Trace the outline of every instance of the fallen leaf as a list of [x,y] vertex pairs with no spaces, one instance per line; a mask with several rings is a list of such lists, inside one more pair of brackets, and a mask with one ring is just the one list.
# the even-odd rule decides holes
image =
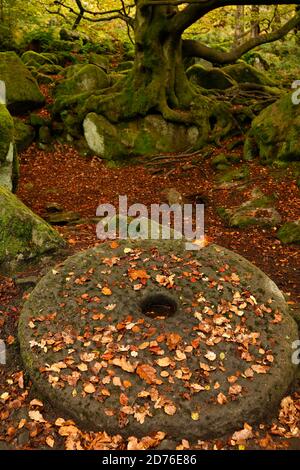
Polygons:
[[36,421],[34,422],[44,423],[46,422],[43,417],[41,413],[39,411],[35,410],[35,411],[32,410],[28,412],[28,414],[31,420]]
[[156,373],[156,369],[151,366],[146,364],[143,364],[138,366],[136,372],[140,378],[144,379],[143,380],[149,384],[160,384],[163,382],[162,381],[158,379]]

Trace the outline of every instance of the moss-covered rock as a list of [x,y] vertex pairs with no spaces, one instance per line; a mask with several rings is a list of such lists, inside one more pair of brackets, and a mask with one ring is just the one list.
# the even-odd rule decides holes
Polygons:
[[21,119],[15,118],[14,119],[14,138],[17,149],[19,153],[25,150],[30,146],[33,141],[35,137],[35,133],[34,129],[31,125],[24,123]]
[[28,66],[41,66],[47,64],[54,65],[58,65],[58,60],[56,55],[55,54],[45,53],[39,53],[32,51],[26,51],[22,56],[21,58],[25,65]]
[[277,236],[282,243],[286,244],[295,243],[300,244],[300,219],[298,220],[293,222],[289,222],[285,224],[281,227],[277,233]]
[[222,153],[212,158],[211,163],[212,167],[216,169],[220,169],[220,165],[222,170],[224,168],[222,167],[228,168],[230,164],[230,163],[226,155]]
[[249,178],[249,170],[248,166],[244,165],[242,167],[238,168],[228,168],[228,163],[226,164],[219,164],[217,168],[218,170],[222,170],[222,175],[221,173],[218,177],[218,182],[221,183],[228,183],[232,182],[245,180]]
[[120,72],[127,71],[132,69],[134,65],[134,62],[132,61],[127,61],[119,64],[118,65],[115,70],[117,71],[115,72]]
[[45,99],[39,89],[36,81],[28,69],[17,55],[13,52],[0,53],[0,80],[4,81],[6,86],[6,96],[8,109],[13,113],[21,113],[28,110],[38,108],[44,105]]
[[262,163],[272,163],[277,160],[286,161],[300,161],[300,106],[293,103],[292,94],[287,94],[260,113],[253,121],[245,143],[244,152],[245,159],[251,159],[259,156]]
[[221,70],[228,75],[234,80],[239,83],[250,83],[257,84],[265,86],[277,86],[276,82],[270,78],[264,73],[258,70],[254,67],[242,61],[236,64],[227,66]]
[[107,88],[110,84],[108,76],[100,67],[90,64],[84,65],[77,65],[69,67],[66,73],[66,79],[62,80],[57,86],[54,93],[56,101],[55,105],[55,109],[63,110],[65,101],[69,96],[72,100],[74,96]]
[[101,68],[106,71],[108,70],[109,66],[109,60],[107,56],[103,54],[91,53],[90,52],[88,60],[89,62],[89,63],[97,66]]
[[244,228],[250,226],[273,227],[281,223],[281,216],[274,207],[274,199],[271,197],[263,195],[259,190],[253,190],[251,199],[250,200],[235,208],[231,209],[219,208],[218,212],[221,218],[231,227]]
[[220,69],[215,68],[207,69],[199,64],[197,64],[190,67],[187,71],[187,75],[191,82],[201,87],[208,89],[217,89],[224,90],[234,86],[236,83],[227,73]]
[[84,92],[90,92],[103,89],[109,86],[109,82],[107,74],[99,67],[95,65],[91,64],[87,64],[81,65],[79,64],[68,68],[67,76],[67,80],[61,82],[57,87],[55,91],[58,95],[61,94],[76,94]]
[[86,141],[92,151],[106,159],[116,160],[131,156],[142,156],[152,155],[160,152],[177,151],[183,151],[190,147],[196,148],[200,148],[203,143],[201,132],[196,126],[188,126],[172,123],[165,120],[159,115],[149,115],[144,118],[134,120],[113,125],[103,117],[94,113],[89,113],[84,122],[84,129]]
[[36,215],[28,208],[14,195],[5,188],[0,186],[0,267],[5,269],[9,266],[14,266],[16,267],[24,261],[35,258],[49,251],[58,249],[64,247],[65,243],[58,233],[44,221]]
[[15,189],[17,185],[18,175],[18,163],[14,139],[14,123],[12,118],[6,107],[0,103],[0,185],[4,186],[10,190]]

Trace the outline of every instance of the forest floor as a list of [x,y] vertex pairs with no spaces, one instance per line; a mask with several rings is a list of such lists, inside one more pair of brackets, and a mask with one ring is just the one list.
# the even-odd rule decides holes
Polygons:
[[[243,182],[238,182],[239,189],[219,186],[216,182],[217,173],[213,170],[209,158],[196,165],[188,158],[183,161],[179,158],[172,166],[161,167],[159,173],[153,174],[153,170],[142,165],[131,165],[121,168],[108,168],[100,159],[82,157],[72,147],[57,145],[51,150],[39,150],[35,144],[21,155],[21,177],[18,195],[33,211],[44,217],[48,203],[57,203],[67,211],[76,211],[85,219],[95,218],[97,206],[108,202],[118,207],[118,195],[127,195],[129,204],[143,203],[150,209],[151,204],[162,202],[162,191],[166,188],[175,188],[189,200],[195,202],[199,196],[205,198],[205,227],[208,240],[238,252],[269,275],[284,293],[291,307],[300,301],[300,286],[299,282],[300,256],[299,248],[295,245],[283,245],[276,237],[276,230],[259,228],[229,229],[217,214],[217,207],[231,208],[247,200],[254,187],[259,188],[265,195],[276,195],[275,205],[284,221],[299,219],[300,209],[299,190],[290,171],[275,170],[253,163],[249,164],[250,178]],[[0,326],[3,330],[8,347],[8,365],[0,370],[0,449],[9,446],[20,449],[142,449],[155,448],[168,449],[168,437],[161,433],[141,439],[133,437],[125,440],[120,436],[109,436],[105,433],[92,433],[80,429],[66,417],[59,415],[38,394],[23,369],[18,351],[17,332],[18,317],[23,303],[28,296],[32,286],[20,283],[20,279],[41,275],[38,268],[32,268],[13,279],[0,277]],[[193,443],[187,441],[177,442],[177,449],[226,449],[231,448],[300,449],[299,429],[300,415],[300,388],[297,380],[279,408],[270,419],[258,426],[251,428],[246,424],[244,430],[217,440]],[[57,228],[69,245],[71,254],[99,244],[95,222]],[[220,149],[215,149],[213,155],[217,155]],[[233,151],[238,155],[241,149]]]

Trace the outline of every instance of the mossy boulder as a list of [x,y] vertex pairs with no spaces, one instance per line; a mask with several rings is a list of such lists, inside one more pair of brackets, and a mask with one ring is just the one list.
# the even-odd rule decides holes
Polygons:
[[211,163],[212,167],[218,170],[221,169],[228,168],[230,165],[230,163],[227,156],[224,154],[222,153],[212,158]]
[[275,87],[277,83],[266,75],[266,74],[252,66],[244,62],[240,62],[233,65],[226,66],[221,70],[228,75],[234,80],[239,83],[248,83],[259,84],[259,85]]
[[262,163],[272,163],[276,161],[300,161],[300,106],[293,103],[292,95],[289,93],[261,112],[253,121],[245,143],[244,152],[244,156],[247,160],[259,157]]
[[132,69],[134,65],[134,62],[132,61],[128,61],[118,64],[118,65],[115,70],[117,72],[121,72],[128,71]]
[[249,169],[247,165],[244,165],[238,168],[228,168],[228,163],[226,164],[219,164],[217,168],[217,169],[223,171],[221,172],[223,173],[218,176],[218,182],[221,183],[229,183],[239,181],[247,180],[249,177]]
[[56,55],[55,54],[47,53],[39,53],[32,51],[26,51],[22,56],[21,58],[25,65],[28,66],[35,66],[33,67],[41,66],[47,64],[54,65],[58,65],[58,60]]
[[34,140],[35,136],[35,132],[33,127],[31,125],[27,124],[20,119],[18,118],[14,118],[14,139],[16,146],[18,154],[19,153],[27,149],[31,144]]
[[33,259],[46,253],[64,247],[65,243],[58,233],[44,221],[36,215],[28,208],[14,195],[6,188],[0,186],[0,269],[6,269],[9,267],[16,267],[23,262],[29,260]]
[[234,86],[237,83],[227,74],[223,70],[216,68],[208,69],[198,64],[192,66],[187,70],[187,74],[190,81],[195,84],[201,87],[208,89],[217,89],[224,90]]
[[64,28],[60,30],[60,39],[63,41],[69,42],[80,41],[84,44],[88,43],[90,40],[88,36],[82,33],[80,33],[77,31],[71,30]]
[[122,122],[114,125],[102,116],[90,112],[85,119],[84,124],[84,131],[86,140],[90,149],[96,154],[106,159],[116,160],[132,156],[141,156],[153,155],[160,152],[178,151],[183,151],[190,147],[199,148],[203,145],[202,134],[198,127],[194,126],[186,127],[188,126],[172,123],[165,120],[159,115],[149,115],[144,118],[137,119],[132,121]]
[[39,89],[36,81],[28,69],[17,55],[13,52],[4,52],[0,54],[0,80],[4,81],[6,86],[6,92],[7,106],[10,111],[15,114],[22,113],[29,110],[38,108],[43,106],[45,102],[45,99]]
[[13,119],[7,109],[4,105],[0,104],[0,185],[4,186],[10,190],[15,189],[17,185],[18,175],[18,163],[15,145],[14,134],[14,123]]
[[91,53],[90,52],[88,60],[90,64],[96,65],[106,71],[108,70],[110,62],[107,56],[103,54]]
[[218,211],[219,216],[225,221],[227,225],[231,227],[244,228],[249,226],[272,227],[279,225],[281,221],[281,216],[274,207],[274,198],[264,195],[258,190],[253,190],[250,200],[235,208],[231,209],[219,208]]
[[109,80],[108,75],[104,72],[102,68],[92,64],[88,64],[84,65],[77,65],[69,67],[66,72],[66,79],[62,80],[57,86],[55,90],[55,96],[57,101],[67,96],[72,96],[88,92],[100,90],[109,87]]
[[282,226],[277,233],[277,236],[282,243],[286,244],[295,243],[300,244],[300,218],[299,220],[287,223]]

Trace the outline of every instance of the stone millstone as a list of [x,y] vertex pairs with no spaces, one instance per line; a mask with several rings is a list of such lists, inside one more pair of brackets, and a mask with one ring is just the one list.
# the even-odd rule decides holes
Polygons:
[[142,436],[162,430],[171,438],[199,439],[222,435],[248,423],[258,422],[278,404],[293,379],[296,366],[292,364],[292,344],[298,337],[296,324],[290,316],[283,296],[274,283],[263,273],[242,257],[213,244],[199,251],[186,251],[182,242],[131,242],[108,243],[71,257],[41,280],[25,305],[20,319],[19,336],[24,363],[38,389],[50,402],[88,428],[126,435]]

